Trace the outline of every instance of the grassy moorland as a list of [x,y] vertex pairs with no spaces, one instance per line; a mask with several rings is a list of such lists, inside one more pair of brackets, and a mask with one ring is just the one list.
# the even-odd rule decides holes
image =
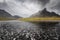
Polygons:
[[17,20],[25,21],[34,22],[39,21],[37,22],[42,21],[59,21],[60,19],[60,17],[33,17],[31,18],[20,18]]
[[39,21],[37,22],[42,21],[59,21],[60,19],[60,17],[38,17],[26,18],[18,18],[18,19],[5,17],[0,17],[0,21],[12,20],[18,20],[23,21],[34,22]]
[[4,21],[11,20],[15,20],[15,18],[11,18],[5,17],[0,17],[0,21]]

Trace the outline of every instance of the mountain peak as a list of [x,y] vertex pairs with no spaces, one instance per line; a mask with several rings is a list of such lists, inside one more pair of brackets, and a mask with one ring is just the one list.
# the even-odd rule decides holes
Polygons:
[[47,11],[47,9],[45,7],[42,11],[45,12],[43,11]]
[[60,15],[59,15],[54,12],[50,12],[46,10],[48,9],[45,8],[41,11],[37,12],[37,13],[32,15],[31,17],[50,17],[55,16],[59,17]]

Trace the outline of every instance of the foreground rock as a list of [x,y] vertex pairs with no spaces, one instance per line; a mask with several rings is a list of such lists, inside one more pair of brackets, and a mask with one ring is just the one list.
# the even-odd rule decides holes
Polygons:
[[0,22],[0,40],[58,40],[58,36],[56,32],[55,30],[54,32],[55,28],[51,28],[53,29],[49,28],[49,30],[44,30],[41,28],[40,27],[40,26],[32,23],[19,21],[15,22],[17,21],[13,22],[15,21],[12,22],[11,20],[10,22],[9,21],[5,22]]

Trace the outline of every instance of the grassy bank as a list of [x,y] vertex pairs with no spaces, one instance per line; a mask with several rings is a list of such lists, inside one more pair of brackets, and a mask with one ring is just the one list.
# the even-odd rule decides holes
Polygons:
[[56,21],[60,20],[60,17],[33,17],[35,18],[31,17],[33,18],[20,18],[17,20],[26,21],[49,21],[47,20],[55,21],[56,19]]
[[11,18],[5,17],[0,17],[0,21],[4,21],[11,20],[17,20],[15,18]]

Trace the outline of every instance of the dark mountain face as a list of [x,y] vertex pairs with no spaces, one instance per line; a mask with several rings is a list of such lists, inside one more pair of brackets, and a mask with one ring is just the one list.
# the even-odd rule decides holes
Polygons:
[[11,17],[13,16],[4,10],[1,10],[0,8],[0,17]]
[[43,10],[42,10],[40,15],[43,17],[49,16],[47,17],[58,16],[56,17],[60,16],[54,12],[50,12],[46,10],[46,8]]
[[1,10],[0,8],[0,17],[4,17],[13,18],[17,19],[15,18],[21,18],[21,17],[16,15],[14,16],[13,16],[4,10]]
[[47,8],[43,9],[44,10],[40,11],[37,13],[31,16],[32,17],[55,17],[55,16],[59,17],[60,15],[59,15],[54,12],[50,12],[45,9]]

